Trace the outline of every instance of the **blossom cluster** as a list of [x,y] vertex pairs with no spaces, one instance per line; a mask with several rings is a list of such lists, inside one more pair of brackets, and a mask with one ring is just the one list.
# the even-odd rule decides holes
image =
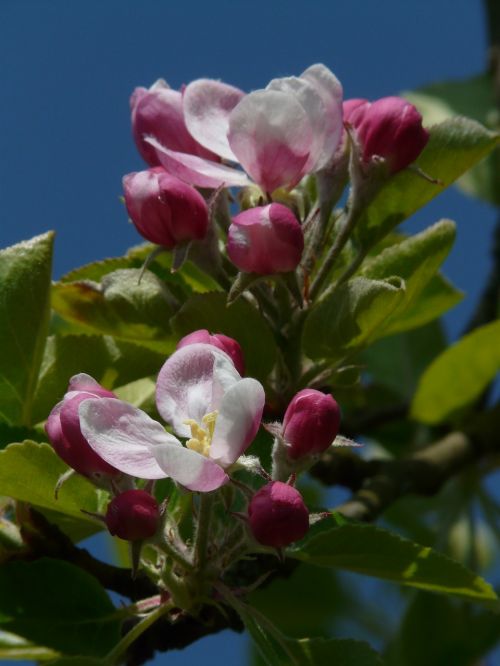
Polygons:
[[207,237],[211,224],[209,207],[197,188],[257,188],[256,204],[234,216],[228,229],[226,245],[228,258],[241,272],[265,275],[292,272],[300,263],[304,246],[303,228],[292,209],[273,199],[273,193],[281,190],[290,191],[307,175],[324,176],[332,189],[336,180],[344,181],[350,142],[356,142],[362,168],[369,171],[371,165],[383,163],[390,175],[408,167],[418,156],[430,137],[416,108],[402,98],[387,97],[371,103],[364,99],[343,100],[342,85],[325,65],[314,64],[297,77],[274,79],[263,89],[246,94],[233,86],[214,80],[202,79],[191,82],[180,91],[173,90],[161,79],[149,88],[137,88],[131,98],[133,135],[140,153],[150,168],[126,175],[123,180],[125,202],[131,219],[141,236],[168,249]]
[[[178,251],[183,263],[194,244],[207,250],[212,265],[233,264],[234,283],[241,292],[258,277],[280,275],[299,305],[307,291],[309,263],[302,264],[306,248],[310,260],[320,249],[306,227],[315,221],[314,213],[306,222],[295,197],[304,178],[317,177],[320,206],[354,171],[362,178],[389,178],[414,162],[430,138],[416,109],[402,98],[388,97],[371,103],[363,98],[344,101],[341,83],[327,67],[316,63],[299,76],[274,79],[265,88],[247,94],[231,85],[208,79],[196,80],[177,92],[160,79],[148,89],[137,87],[131,98],[132,130],[137,147],[149,168],[123,177],[124,199],[127,211],[139,234],[162,249]],[[281,548],[303,537],[309,527],[309,513],[294,483],[297,474],[307,468],[336,440],[340,425],[340,410],[334,398],[323,391],[298,384],[279,422],[264,424],[274,437],[272,470],[266,470],[259,458],[246,454],[260,429],[266,404],[265,389],[258,380],[245,376],[245,362],[239,342],[221,332],[195,331],[183,338],[159,371],[156,384],[156,409],[166,425],[121,399],[84,372],[71,378],[67,393],[50,413],[45,430],[56,452],[73,470],[110,491],[113,496],[103,519],[111,533],[133,542],[154,538],[161,529],[164,511],[153,496],[154,482],[168,477],[184,491],[213,494],[231,483],[241,489],[238,473],[243,470],[257,475],[261,482],[246,492],[245,512],[233,511],[234,519],[243,517],[253,539],[265,546]],[[217,212],[220,195],[231,201],[236,188],[242,208],[236,213],[227,206],[222,222]],[[301,266],[302,284],[295,271]]]

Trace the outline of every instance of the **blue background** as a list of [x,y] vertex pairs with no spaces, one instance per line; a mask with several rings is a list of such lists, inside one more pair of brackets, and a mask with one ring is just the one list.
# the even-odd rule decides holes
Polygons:
[[[55,278],[76,266],[107,256],[119,255],[139,240],[119,200],[122,174],[143,168],[131,138],[128,99],[135,85],[149,85],[162,76],[175,88],[198,77],[219,78],[247,90],[263,87],[273,77],[299,73],[314,62],[323,62],[333,70],[343,83],[346,97],[376,98],[436,81],[470,76],[484,69],[486,58],[486,37],[480,0],[422,0],[410,3],[399,0],[311,0],[307,2],[272,0],[203,2],[156,0],[0,0],[0,246],[9,245],[52,228],[57,231]],[[412,231],[446,216],[458,221],[458,240],[444,270],[456,285],[469,293],[467,299],[445,318],[451,335],[456,338],[465,322],[490,266],[488,251],[495,215],[494,208],[452,190],[438,197],[411,226]],[[170,653],[157,659],[170,664],[244,664],[245,638],[227,632],[221,636],[205,639],[183,653]]]

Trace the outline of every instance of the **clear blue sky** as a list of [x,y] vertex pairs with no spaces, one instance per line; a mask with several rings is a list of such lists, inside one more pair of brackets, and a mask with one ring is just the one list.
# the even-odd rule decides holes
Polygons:
[[[143,168],[130,135],[128,98],[135,85],[148,85],[161,76],[175,87],[199,77],[219,78],[247,90],[263,87],[273,77],[299,73],[313,62],[325,62],[343,82],[346,97],[376,98],[436,81],[472,75],[484,68],[486,41],[480,0],[348,0],[257,0],[253,2],[221,0],[198,2],[189,0],[0,0],[0,158],[0,246],[5,246],[50,229],[57,230],[55,277],[76,266],[106,256],[118,255],[139,241],[119,201],[122,174]],[[471,296],[447,320],[455,336],[465,320],[489,267],[488,249],[495,216],[493,208],[452,191],[441,196],[420,217],[419,226],[446,216],[458,221],[458,242],[445,266],[448,276]],[[226,633],[223,638],[207,639],[184,653],[174,653],[159,659],[172,666],[184,664],[245,664],[242,649],[245,639]]]

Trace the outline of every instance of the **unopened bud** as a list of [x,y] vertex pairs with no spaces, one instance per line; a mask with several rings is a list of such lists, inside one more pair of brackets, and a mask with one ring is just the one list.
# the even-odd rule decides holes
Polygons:
[[92,449],[83,435],[80,427],[79,406],[84,400],[107,397],[116,397],[113,393],[103,388],[91,377],[82,373],[71,378],[67,392],[63,400],[53,408],[47,420],[45,429],[53,448],[62,460],[77,472],[85,476],[90,477],[105,475],[112,476],[121,473],[106,462]]
[[252,534],[258,542],[264,545],[276,548],[282,548],[293,542],[301,539],[307,532],[309,528],[309,514],[301,495],[294,487],[279,481],[273,481],[264,486],[252,497],[248,509],[249,523]]
[[158,503],[150,494],[142,490],[128,490],[113,498],[108,506],[105,518],[106,524],[111,534],[125,540],[134,541],[146,539],[154,536],[159,526],[160,515]]
[[220,333],[210,334],[208,330],[204,329],[200,329],[189,334],[183,337],[177,345],[177,349],[191,344],[198,343],[209,344],[216,347],[226,353],[232,360],[236,369],[240,375],[244,375],[245,367],[243,353],[241,347],[237,341],[232,338]]
[[323,452],[332,444],[338,434],[340,423],[340,410],[338,405],[331,395],[325,394],[317,390],[306,388],[296,394],[289,404],[284,416],[282,436],[285,441],[287,455],[294,460]]
[[422,117],[415,107],[407,101],[398,97],[386,97],[370,103],[365,100],[351,100],[344,103],[344,119],[354,127],[361,146],[364,162],[369,162],[375,155],[385,159],[391,172],[395,173],[410,165],[419,156],[429,139],[429,133],[422,125]]
[[170,249],[181,243],[203,239],[207,233],[209,221],[207,204],[199,192],[192,186],[169,174],[161,166],[146,170],[125,175],[123,179],[125,202],[129,215],[139,233],[149,241]]
[[274,203],[270,205],[252,208],[242,212],[235,216],[229,229],[227,247],[229,258],[243,272],[264,275],[289,272],[294,270],[300,262],[304,245],[304,241],[302,229],[294,214],[285,205]]

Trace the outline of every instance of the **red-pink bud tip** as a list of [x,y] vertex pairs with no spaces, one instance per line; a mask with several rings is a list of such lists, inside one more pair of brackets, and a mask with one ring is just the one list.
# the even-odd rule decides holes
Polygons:
[[232,338],[220,333],[211,334],[207,329],[201,329],[184,336],[179,342],[176,348],[179,349],[188,345],[198,343],[209,344],[216,347],[226,353],[232,360],[237,371],[243,376],[245,371],[245,366],[243,352],[238,342]]
[[294,396],[285,412],[282,435],[286,443],[288,456],[295,460],[310,455],[318,454],[326,450],[334,441],[338,433],[340,425],[340,408],[332,396],[313,389],[303,389]]
[[309,528],[309,514],[301,495],[294,487],[279,481],[273,481],[264,486],[252,497],[248,509],[249,524],[252,534],[258,542],[264,545],[276,548],[282,548],[293,542],[301,539],[307,532]]
[[370,104],[364,100],[351,100],[344,103],[344,118],[355,128],[357,136],[362,148],[363,160],[368,163],[374,155],[386,159],[390,172],[395,173],[410,165],[419,156],[429,139],[429,133],[422,125],[422,117],[415,107],[407,101],[398,97],[384,97]]
[[227,248],[229,258],[243,272],[267,275],[293,271],[300,262],[304,245],[302,228],[291,210],[282,204],[274,203],[267,206],[255,207],[242,212],[234,217],[228,233]]
[[169,174],[161,166],[146,170],[125,175],[123,181],[125,202],[128,213],[138,232],[149,241],[170,249],[181,243],[203,239],[207,233],[209,221],[207,204],[199,192],[192,186]]
[[134,541],[146,539],[154,536],[159,526],[160,515],[158,503],[152,496],[143,490],[130,490],[122,493],[112,499],[108,506],[105,518],[106,524],[111,534],[125,540]]

